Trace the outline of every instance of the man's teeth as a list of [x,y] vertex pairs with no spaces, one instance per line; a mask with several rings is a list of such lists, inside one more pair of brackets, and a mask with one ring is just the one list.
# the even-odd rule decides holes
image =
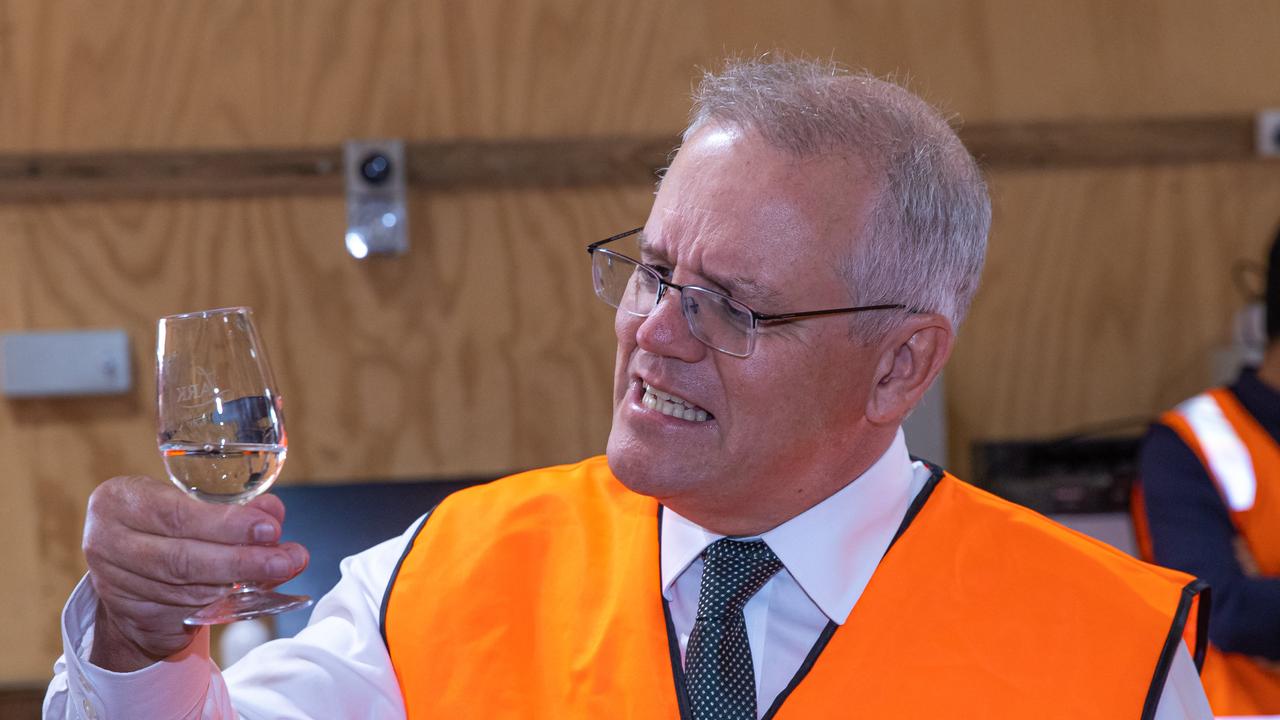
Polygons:
[[708,419],[709,413],[693,404],[677,396],[656,389],[645,383],[642,404],[647,408],[658,411],[666,415],[675,417],[690,421],[701,422]]

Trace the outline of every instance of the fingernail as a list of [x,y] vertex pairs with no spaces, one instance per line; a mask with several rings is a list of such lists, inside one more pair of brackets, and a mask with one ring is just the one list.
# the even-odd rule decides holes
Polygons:
[[268,573],[273,577],[285,577],[289,574],[291,567],[290,561],[284,556],[277,554],[269,559],[267,566]]
[[259,543],[268,543],[273,542],[276,538],[276,530],[273,524],[267,522],[263,522],[253,526],[253,541]]

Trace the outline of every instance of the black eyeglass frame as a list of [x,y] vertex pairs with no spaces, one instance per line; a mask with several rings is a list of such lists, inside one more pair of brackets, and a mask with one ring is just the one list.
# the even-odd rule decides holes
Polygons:
[[[687,287],[724,298],[747,309],[751,318],[751,331],[761,324],[790,322],[811,317],[871,311],[890,310],[905,310],[909,307],[904,304],[881,304],[773,314],[760,313],[745,303],[721,292],[694,285],[682,285],[667,281],[656,268],[611,249],[605,249],[605,252],[622,258],[644,268],[657,277],[660,284],[655,301],[655,308],[668,287],[683,291]],[[592,255],[605,245],[637,234],[643,231],[643,226],[588,244],[586,248],[587,254]],[[712,348],[739,357],[746,357],[717,348]]]

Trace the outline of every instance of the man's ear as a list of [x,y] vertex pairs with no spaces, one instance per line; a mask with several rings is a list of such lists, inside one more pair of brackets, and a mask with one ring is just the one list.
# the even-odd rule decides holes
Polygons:
[[866,416],[869,421],[878,425],[899,425],[923,396],[948,359],[953,345],[954,331],[950,322],[945,316],[933,313],[917,313],[909,316],[903,324],[888,333],[880,345],[874,385],[868,397]]

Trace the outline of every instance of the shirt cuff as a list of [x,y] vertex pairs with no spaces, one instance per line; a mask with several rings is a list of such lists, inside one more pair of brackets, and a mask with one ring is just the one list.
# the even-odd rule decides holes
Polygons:
[[204,702],[215,667],[209,657],[209,628],[202,628],[190,645],[175,655],[133,672],[119,673],[100,668],[89,661],[98,599],[86,574],[75,588],[62,613],[63,650],[70,711],[89,720],[131,717],[165,720],[191,717]]

